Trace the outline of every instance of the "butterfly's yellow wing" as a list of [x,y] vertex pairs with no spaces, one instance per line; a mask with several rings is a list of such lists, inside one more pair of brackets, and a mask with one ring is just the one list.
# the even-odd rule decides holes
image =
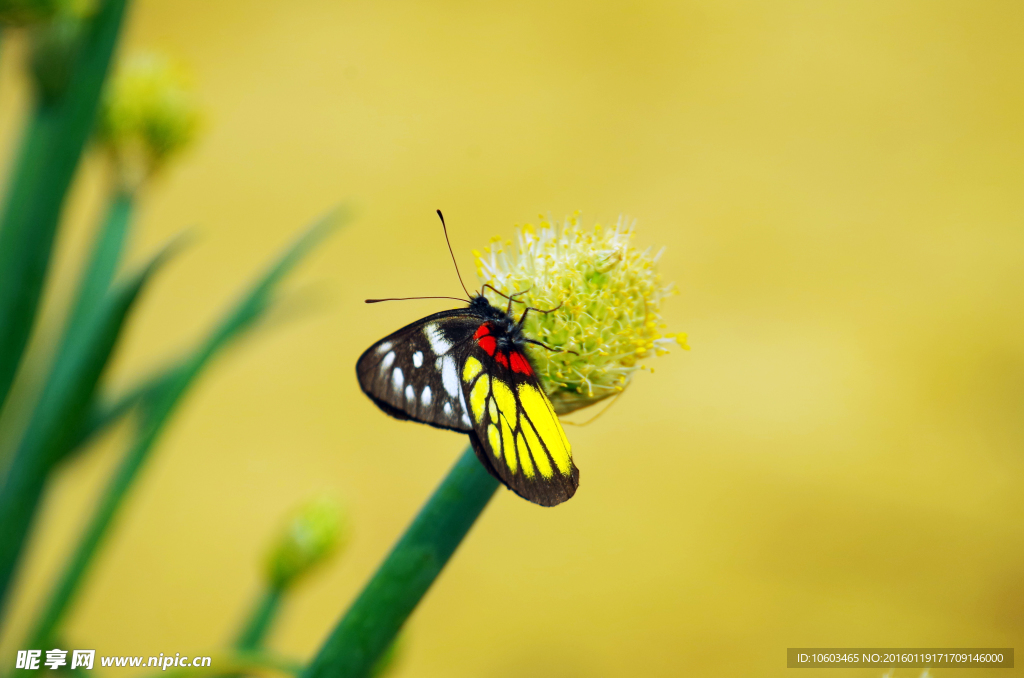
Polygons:
[[474,428],[473,445],[480,459],[489,470],[520,496],[544,506],[554,506],[572,497],[578,487],[579,473],[572,460],[571,447],[550,402],[533,372],[523,373],[496,363],[490,355],[471,352],[464,361],[461,377]]

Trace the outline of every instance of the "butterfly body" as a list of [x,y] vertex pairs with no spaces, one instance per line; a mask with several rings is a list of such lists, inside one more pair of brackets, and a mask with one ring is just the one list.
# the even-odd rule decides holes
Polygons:
[[422,422],[436,427],[467,433],[479,458],[487,470],[522,497],[548,507],[563,502],[576,492],[579,473],[571,459],[570,446],[524,348],[530,341],[522,331],[523,317],[517,322],[508,311],[492,306],[483,295],[474,295],[467,308],[438,312],[408,325],[372,345],[357,361],[357,374],[362,390],[386,413],[397,418]]

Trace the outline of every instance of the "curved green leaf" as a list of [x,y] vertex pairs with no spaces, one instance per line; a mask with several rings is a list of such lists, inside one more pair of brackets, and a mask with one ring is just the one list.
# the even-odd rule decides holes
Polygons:
[[124,323],[142,287],[165,257],[161,254],[139,273],[112,291],[81,332],[71,337],[66,349],[55,363],[23,437],[15,453],[0,493],[0,612],[3,606],[9,586],[50,470],[77,436],[100,377],[110,358]]
[[26,345],[35,317],[64,200],[82,151],[91,131],[102,87],[114,49],[128,0],[106,0],[91,23],[73,66],[67,88],[59,97],[39,103],[24,134],[0,222],[0,407],[6,399]]
[[78,591],[91,563],[129,490],[170,418],[188,390],[213,356],[255,323],[269,306],[277,286],[286,274],[332,229],[347,215],[339,210],[323,219],[308,230],[258,279],[193,352],[153,388],[148,390],[140,401],[142,411],[138,434],[109,483],[77,546],[51,594],[27,646],[42,647],[60,631],[60,626]]

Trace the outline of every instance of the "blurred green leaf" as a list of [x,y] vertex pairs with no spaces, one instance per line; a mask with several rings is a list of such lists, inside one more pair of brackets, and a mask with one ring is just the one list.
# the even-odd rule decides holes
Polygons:
[[99,309],[80,332],[70,339],[65,351],[54,364],[21,442],[16,451],[0,493],[0,612],[3,606],[18,559],[41,496],[47,476],[53,465],[76,437],[100,377],[112,353],[124,323],[142,287],[166,256],[162,253],[140,272],[110,292]]
[[67,87],[58,97],[39,102],[25,131],[6,197],[0,228],[0,407],[6,399],[33,324],[64,199],[86,141],[92,129],[102,86],[116,42],[128,0],[106,0],[89,25],[73,64]]
[[95,311],[108,291],[115,276],[127,236],[134,205],[134,196],[129,193],[119,191],[114,193],[105,215],[103,223],[99,231],[85,270],[80,281],[74,303],[68,317],[64,338],[74,335]]
[[167,385],[182,367],[178,363],[146,378],[117,396],[95,395],[81,426],[78,435],[68,451],[69,456],[84,448],[98,435],[136,407],[153,398],[157,390]]
[[[65,350],[70,337],[75,336],[92,315],[108,290],[116,273],[128,233],[134,206],[134,194],[119,190],[114,192],[79,284],[66,325],[58,355]],[[113,402],[102,401],[95,395],[78,434],[63,453],[63,457],[83,447],[93,436],[128,412],[141,395],[139,388],[151,388],[153,384],[143,384]]]
[[273,293],[283,277],[333,228],[348,215],[338,209],[310,228],[265,272],[196,349],[154,389],[149,390],[141,401],[140,424],[135,441],[127,452],[105,491],[76,548],[55,587],[27,645],[43,647],[58,633],[65,614],[71,605],[90,564],[128,491],[178,404],[212,357],[254,324],[269,306]]

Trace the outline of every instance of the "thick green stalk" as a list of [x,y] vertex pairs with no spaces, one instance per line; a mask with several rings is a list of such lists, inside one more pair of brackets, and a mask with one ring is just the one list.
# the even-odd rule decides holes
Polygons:
[[37,106],[27,127],[13,172],[0,223],[0,407],[5,401],[29,336],[36,313],[65,196],[94,121],[101,90],[114,49],[128,0],[106,0],[91,23],[77,56],[65,91],[53,99],[43,98]]
[[108,485],[76,548],[52,592],[26,647],[44,647],[58,634],[64,618],[78,593],[92,561],[113,523],[115,516],[169,420],[186,393],[213,356],[257,321],[270,304],[272,294],[283,277],[337,222],[340,213],[334,213],[317,224],[300,237],[250,289],[179,368],[172,371],[165,382],[153,389],[142,402],[139,432]]
[[254,607],[235,643],[235,648],[241,651],[259,650],[279,610],[284,592],[280,587],[267,586]]
[[483,468],[470,446],[463,454],[419,513],[328,638],[313,661],[303,673],[301,678],[363,678],[370,676],[378,660],[393,643],[401,627],[423,597],[494,494],[500,483]]

